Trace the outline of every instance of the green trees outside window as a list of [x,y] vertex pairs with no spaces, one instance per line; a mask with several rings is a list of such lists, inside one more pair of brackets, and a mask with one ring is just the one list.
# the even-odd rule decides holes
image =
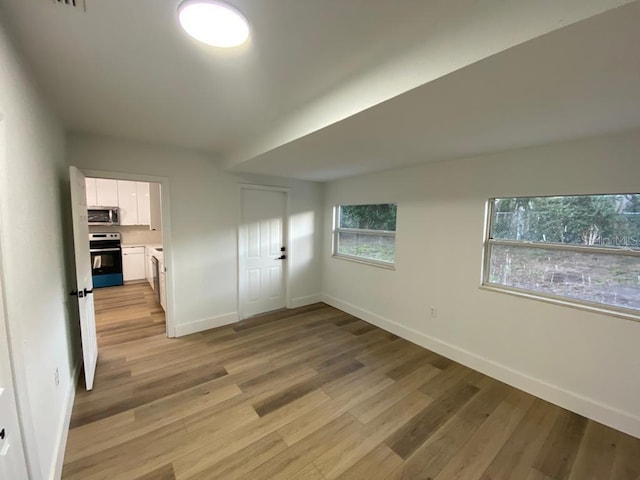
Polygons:
[[395,263],[395,240],[397,204],[370,204],[368,205],[342,205],[336,207],[334,231],[334,256],[356,259],[370,263],[390,266]]
[[640,311],[640,194],[614,194],[610,195],[577,195],[567,196],[498,198],[490,200],[490,224],[486,247],[485,284],[539,293],[553,297],[566,298],[593,304],[599,304]]
[[494,205],[491,236],[495,239],[520,240],[526,241],[616,247],[640,248],[640,194],[627,194],[623,195],[595,195],[509,198],[493,199]]

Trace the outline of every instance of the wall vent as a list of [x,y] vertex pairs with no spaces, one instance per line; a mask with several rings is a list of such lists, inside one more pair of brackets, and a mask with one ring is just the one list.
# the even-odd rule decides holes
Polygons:
[[85,0],[52,0],[55,4],[67,6],[72,7],[80,11],[86,11],[86,9]]

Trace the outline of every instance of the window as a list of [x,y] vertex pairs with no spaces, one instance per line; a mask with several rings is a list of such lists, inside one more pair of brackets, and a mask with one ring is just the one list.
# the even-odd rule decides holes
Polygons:
[[640,314],[640,194],[618,194],[542,197],[498,198],[489,200],[488,235],[485,245],[484,285],[515,291],[532,292],[539,296],[568,301],[572,303],[635,315]]
[[397,208],[396,204],[372,204],[368,205],[341,205],[334,208],[334,217],[333,256],[339,257],[382,266],[392,267],[395,262],[395,248],[396,216]]

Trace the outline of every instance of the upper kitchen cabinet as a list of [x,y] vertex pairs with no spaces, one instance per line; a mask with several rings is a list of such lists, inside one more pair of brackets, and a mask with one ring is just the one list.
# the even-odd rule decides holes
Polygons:
[[161,215],[160,184],[154,183],[96,178],[86,178],[87,207],[119,207],[120,213],[120,225],[142,225],[147,226],[152,230],[161,230]]
[[145,182],[125,181],[117,180],[118,196],[118,205],[120,209],[120,225],[150,225],[150,211],[149,184]]
[[86,178],[86,190],[87,206],[90,207],[97,206],[97,193],[96,178]]
[[150,212],[150,230],[162,230],[161,200],[161,185],[158,183],[150,183],[149,186]]
[[118,187],[117,180],[107,179],[86,178],[87,206],[92,206],[111,207],[118,206],[119,202],[118,195]]
[[150,209],[150,184],[146,182],[136,182],[136,189],[138,204],[137,203],[138,217],[138,224],[143,225],[150,225],[150,216],[151,218]]
[[120,225],[138,225],[137,202],[136,182],[117,180],[119,196],[118,203],[120,213]]

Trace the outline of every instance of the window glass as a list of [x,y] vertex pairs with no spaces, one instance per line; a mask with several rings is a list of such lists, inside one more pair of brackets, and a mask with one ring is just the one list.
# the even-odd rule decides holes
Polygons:
[[489,233],[486,243],[486,260],[483,284],[535,293],[553,298],[566,298],[579,303],[598,304],[640,312],[640,194],[616,194],[612,195],[589,195],[500,198],[490,200]]
[[340,213],[340,221],[339,228],[345,228],[390,231],[396,231],[396,224],[397,206],[394,204],[376,204],[372,205],[347,205],[339,207]]
[[337,253],[341,254],[361,257],[369,259],[392,263],[395,263],[395,237],[389,237],[376,235],[346,232],[338,232],[338,249]]
[[640,284],[638,278],[640,274],[640,257],[629,257],[621,255],[611,255],[594,252],[583,252],[507,246],[498,244],[492,247],[488,279],[490,283],[582,300],[590,302],[640,310]]
[[397,208],[396,204],[371,204],[367,205],[345,205],[337,206],[335,214],[336,222],[334,229],[334,256],[347,258],[385,266],[392,266],[395,262],[395,239]]
[[566,244],[617,247],[640,247],[640,193],[626,195],[594,195],[572,196],[506,198],[494,199],[493,218],[490,238],[497,239],[560,243]]

